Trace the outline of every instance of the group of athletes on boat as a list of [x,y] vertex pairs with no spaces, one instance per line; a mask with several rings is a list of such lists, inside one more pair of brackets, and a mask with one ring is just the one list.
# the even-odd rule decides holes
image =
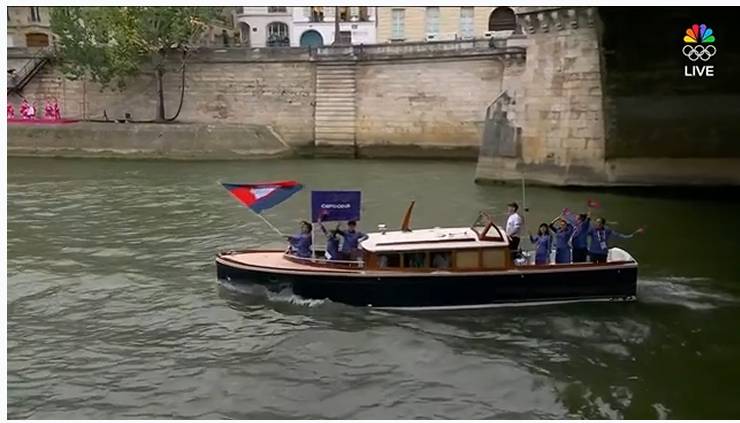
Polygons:
[[[589,201],[587,213],[574,214],[565,208],[561,214],[549,223],[541,223],[535,235],[528,233],[529,239],[535,247],[535,265],[543,265],[550,264],[551,253],[553,244],[555,245],[555,264],[583,263],[585,262],[606,263],[611,238],[628,239],[643,232],[643,227],[629,234],[624,234],[616,231],[606,225],[605,217],[597,217],[592,224],[591,213],[591,202]],[[508,205],[508,216],[505,230],[508,237],[512,255],[515,259],[520,257],[519,247],[523,230],[523,219],[519,213],[519,206],[515,201]]]
[[[540,224],[536,234],[529,233],[528,236],[534,247],[534,265],[546,265],[551,263],[551,251],[555,245],[554,264],[586,263],[606,263],[610,244],[613,238],[628,239],[643,232],[643,227],[629,234],[623,234],[607,226],[604,217],[591,218],[591,202],[586,213],[574,214],[565,209],[561,214],[550,222]],[[320,227],[327,240],[325,254],[326,260],[336,260],[353,261],[362,259],[359,243],[367,239],[367,235],[358,230],[356,221],[349,221],[345,230],[338,224],[335,229],[327,230],[319,220]],[[514,260],[521,258],[520,244],[524,229],[524,222],[516,202],[508,203],[508,214],[505,231],[509,239],[509,246]],[[286,237],[290,245],[290,254],[303,258],[312,258],[313,225],[306,221],[301,221],[299,234]]]
[[[358,230],[356,221],[348,221],[347,225],[347,229],[342,229],[340,223],[333,230],[327,230],[319,219],[320,228],[327,239],[325,255],[327,260],[338,260],[353,261],[361,258],[361,254],[359,248],[359,243],[365,240],[368,236]],[[312,258],[312,237],[313,225],[306,221],[302,221],[300,225],[300,232],[296,235],[286,237],[290,244],[290,253],[298,257],[305,258]]]

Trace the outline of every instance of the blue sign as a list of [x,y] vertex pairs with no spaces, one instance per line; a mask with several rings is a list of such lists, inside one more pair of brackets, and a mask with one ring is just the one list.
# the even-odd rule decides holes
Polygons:
[[360,220],[361,200],[361,191],[311,191],[311,216],[312,222],[318,222],[320,217],[322,222],[335,221],[339,221]]

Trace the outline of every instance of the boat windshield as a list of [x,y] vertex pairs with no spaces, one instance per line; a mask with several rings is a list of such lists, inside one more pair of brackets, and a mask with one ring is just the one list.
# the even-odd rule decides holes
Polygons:
[[471,227],[471,229],[477,233],[479,237],[484,237],[486,230],[491,223],[491,219],[489,215],[485,212],[481,211],[475,221]]
[[497,227],[493,224],[493,220],[488,213],[481,211],[478,217],[471,227],[473,231],[475,231],[478,236],[480,240],[486,239],[487,240],[503,240],[503,236]]

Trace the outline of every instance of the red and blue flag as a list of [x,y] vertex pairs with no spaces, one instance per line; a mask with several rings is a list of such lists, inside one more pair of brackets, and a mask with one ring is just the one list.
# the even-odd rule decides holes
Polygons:
[[303,187],[299,182],[287,180],[289,181],[283,181],[243,184],[239,184],[221,183],[236,199],[256,213],[260,213],[264,210],[271,208],[284,201],[294,194],[301,190]]

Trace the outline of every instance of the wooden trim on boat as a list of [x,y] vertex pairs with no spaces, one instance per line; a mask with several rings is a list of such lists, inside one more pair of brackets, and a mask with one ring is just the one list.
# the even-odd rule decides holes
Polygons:
[[[254,264],[246,264],[233,259],[227,255],[219,254],[216,262],[246,270],[264,271],[270,273],[333,276],[339,275],[364,278],[371,277],[439,277],[480,276],[489,276],[534,273],[588,271],[599,269],[611,270],[616,269],[637,267],[637,261],[625,261],[611,262],[604,264],[598,263],[560,264],[518,266],[506,269],[492,269],[482,270],[478,269],[462,270],[439,270],[419,272],[413,271],[407,271],[351,268],[337,268],[333,271],[323,272],[319,270],[298,270],[275,267],[262,266]],[[281,250],[264,251],[260,253],[269,252],[282,253]],[[241,251],[237,253],[247,253],[251,251]]]
[[309,266],[348,269],[365,269],[364,261],[340,260],[331,260],[316,258],[307,258],[299,257],[285,253],[284,256],[285,259],[296,263]]

